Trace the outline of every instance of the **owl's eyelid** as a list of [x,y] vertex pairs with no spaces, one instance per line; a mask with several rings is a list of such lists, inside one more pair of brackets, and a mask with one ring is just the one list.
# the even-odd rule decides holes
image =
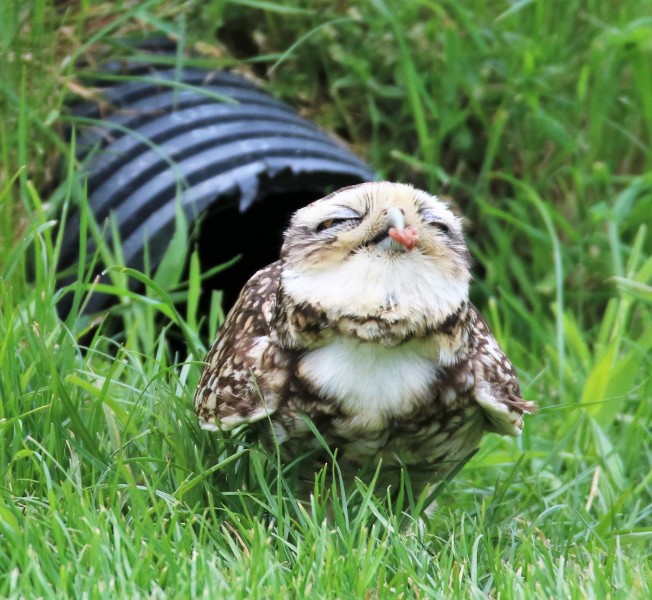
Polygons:
[[331,229],[338,226],[351,221],[359,222],[361,219],[360,215],[355,217],[333,217],[326,219],[322,221],[317,225],[316,230],[318,232]]
[[427,223],[429,226],[433,226],[440,230],[443,233],[447,234],[450,232],[450,228],[448,224],[447,225],[444,221],[438,220],[433,220]]
[[319,232],[330,229],[338,225],[351,221],[360,221],[363,217],[356,211],[347,207],[340,207],[331,213],[327,218],[323,218],[316,228],[316,231]]
[[337,220],[342,219],[359,219],[363,216],[357,211],[351,208],[343,206],[340,206],[330,214],[328,218]]
[[444,233],[448,233],[450,230],[450,226],[443,220],[429,211],[425,210],[421,212],[422,218],[426,224],[436,227]]

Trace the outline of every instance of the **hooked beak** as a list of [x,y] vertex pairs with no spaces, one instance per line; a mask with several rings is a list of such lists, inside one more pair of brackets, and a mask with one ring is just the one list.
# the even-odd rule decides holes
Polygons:
[[387,236],[377,244],[380,248],[387,251],[390,250],[411,251],[416,245],[419,235],[417,229],[412,226],[406,226],[403,212],[398,208],[392,207],[387,209],[386,232]]

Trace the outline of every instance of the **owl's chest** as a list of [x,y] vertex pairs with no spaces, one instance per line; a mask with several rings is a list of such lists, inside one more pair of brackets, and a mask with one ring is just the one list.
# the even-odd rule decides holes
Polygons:
[[335,403],[341,412],[357,426],[363,429],[376,429],[384,427],[387,421],[412,413],[415,408],[428,402],[432,397],[432,391],[442,370],[437,362],[418,349],[408,344],[393,348],[383,347],[377,344],[363,343],[343,338],[305,354],[299,363],[297,373],[300,378],[323,399]]

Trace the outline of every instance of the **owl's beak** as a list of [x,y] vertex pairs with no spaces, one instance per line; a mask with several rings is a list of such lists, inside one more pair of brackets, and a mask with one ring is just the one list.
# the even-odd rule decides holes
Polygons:
[[396,207],[392,207],[386,210],[386,233],[387,237],[377,245],[384,250],[390,250],[411,251],[416,245],[419,235],[418,231],[412,226],[406,226],[404,214],[402,210]]

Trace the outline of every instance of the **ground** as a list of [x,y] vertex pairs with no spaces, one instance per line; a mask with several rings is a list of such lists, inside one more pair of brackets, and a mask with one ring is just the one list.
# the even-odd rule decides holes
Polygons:
[[[199,596],[244,598],[295,597],[650,597],[652,545],[652,310],[652,238],[652,8],[648,1],[400,2],[251,1],[50,2],[35,0],[5,6],[0,38],[0,597]],[[406,525],[402,508],[361,487],[347,498],[335,486],[330,510],[321,499],[308,511],[293,498],[274,458],[239,438],[222,439],[199,430],[192,411],[192,395],[204,350],[221,319],[217,295],[210,316],[198,313],[202,266],[192,257],[189,278],[182,282],[187,243],[178,235],[179,260],[167,273],[148,276],[114,267],[110,290],[121,300],[105,320],[79,316],[79,303],[64,322],[54,310],[58,220],[65,205],[84,201],[84,184],[71,145],[60,134],[73,123],[65,109],[66,100],[94,94],[81,72],[105,58],[130,52],[115,38],[154,32],[174,37],[205,66],[235,66],[259,77],[267,89],[348,142],[387,178],[410,182],[455,201],[464,214],[475,267],[474,302],[480,306],[519,374],[525,396],[542,407],[519,440],[487,436],[479,452],[438,495],[436,511],[422,526]],[[138,277],[147,284],[142,295],[127,291],[127,281]]]

